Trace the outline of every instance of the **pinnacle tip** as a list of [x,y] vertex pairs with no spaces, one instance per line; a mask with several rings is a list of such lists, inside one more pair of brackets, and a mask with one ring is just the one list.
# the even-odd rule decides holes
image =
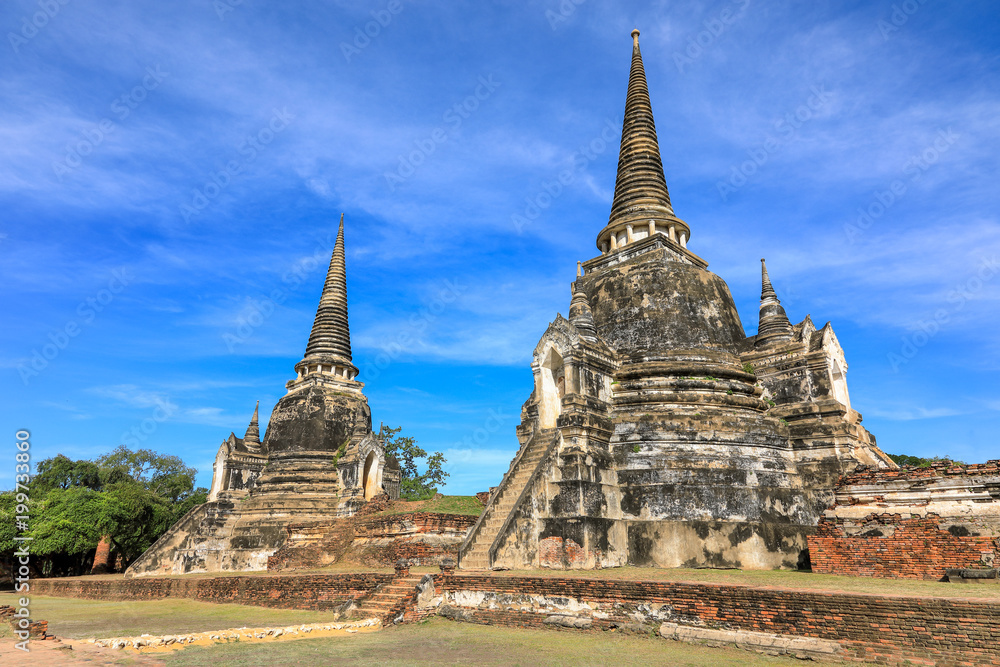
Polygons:
[[638,45],[638,37],[640,34],[640,32],[637,28],[632,31],[631,35],[634,43],[634,45]]

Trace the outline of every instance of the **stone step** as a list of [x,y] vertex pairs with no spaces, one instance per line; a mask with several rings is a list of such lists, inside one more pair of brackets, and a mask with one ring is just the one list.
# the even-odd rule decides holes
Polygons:
[[410,582],[398,583],[393,583],[380,589],[383,591],[395,591],[397,592],[410,590],[419,585],[420,579],[416,579]]
[[399,598],[404,597],[411,593],[416,589],[405,589],[407,590],[389,593],[376,593],[368,599],[371,601],[378,601],[395,600]]
[[382,595],[376,594],[370,598],[364,603],[365,605],[374,604],[392,603],[394,601],[402,597],[405,597],[405,595]]

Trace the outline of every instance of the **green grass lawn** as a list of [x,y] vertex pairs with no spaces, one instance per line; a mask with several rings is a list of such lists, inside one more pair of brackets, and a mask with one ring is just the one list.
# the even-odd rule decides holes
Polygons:
[[394,501],[391,508],[380,514],[389,515],[416,512],[423,512],[477,516],[483,511],[484,507],[475,496],[454,496],[444,495],[440,498],[434,498],[423,501]]

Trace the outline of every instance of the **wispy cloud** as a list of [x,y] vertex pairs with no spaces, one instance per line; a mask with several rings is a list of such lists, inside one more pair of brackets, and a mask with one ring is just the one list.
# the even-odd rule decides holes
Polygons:
[[[204,0],[151,3],[100,0],[62,5],[59,16],[18,51],[0,48],[0,145],[0,249],[6,311],[17,325],[0,328],[1,368],[10,375],[105,285],[110,270],[128,265],[137,278],[26,392],[9,380],[0,397],[21,418],[54,430],[45,440],[79,453],[95,450],[166,400],[174,410],[148,442],[200,460],[231,429],[243,429],[254,401],[273,406],[304,349],[329,256],[323,240],[346,213],[350,314],[356,362],[370,365],[390,348],[392,364],[364,377],[378,417],[450,447],[470,491],[489,487],[507,467],[508,454],[487,455],[480,467],[453,443],[482,425],[484,405],[515,415],[532,386],[527,361],[547,323],[567,310],[576,262],[596,255],[595,235],[608,220],[618,149],[613,140],[535,222],[518,235],[510,218],[612,118],[622,117],[631,51],[629,33],[638,25],[663,161],[675,211],[692,226],[691,248],[728,282],[749,331],[755,330],[760,257],[765,257],[791,317],[832,320],[851,363],[852,392],[880,438],[936,446],[951,408],[914,408],[941,404],[940,387],[950,387],[946,406],[978,406],[964,417],[983,433],[996,432],[996,412],[980,408],[999,366],[1000,280],[983,285],[899,377],[883,379],[885,353],[948,300],[981,259],[1000,254],[1000,201],[995,177],[1000,145],[1000,48],[985,18],[995,11],[986,0],[954,6],[929,3],[888,41],[876,28],[887,6],[751,3],[682,74],[672,58],[731,2],[616,4],[583,2],[554,30],[545,13],[559,3],[411,3],[349,63],[339,46],[370,18],[371,8],[349,2],[239,6],[222,20]],[[808,98],[813,85],[829,90],[829,100],[725,203],[716,185]],[[501,84],[395,192],[386,189],[384,176],[491,73]],[[222,341],[253,305],[287,287],[286,276],[301,268],[302,279],[235,353]],[[244,165],[201,214],[186,223],[179,209],[233,161]],[[898,179],[907,190],[852,243],[843,229]],[[285,107],[296,118],[249,162],[239,147]],[[911,167],[948,127],[959,137],[928,169]],[[430,320],[424,314],[447,279],[466,288]],[[20,0],[3,5],[3,25],[13,26],[38,3]],[[88,151],[68,174],[53,168],[74,152]],[[973,452],[984,448],[971,426],[962,436]],[[156,67],[165,74],[155,87],[143,79]],[[456,382],[461,396],[442,390]]]
[[887,409],[868,409],[868,415],[896,421],[908,421],[932,419],[959,416],[967,413],[960,410],[948,408],[931,408],[911,407],[913,408]]

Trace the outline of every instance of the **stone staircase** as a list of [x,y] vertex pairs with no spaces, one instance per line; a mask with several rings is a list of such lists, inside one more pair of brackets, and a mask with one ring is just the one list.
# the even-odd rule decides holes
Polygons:
[[461,550],[459,564],[462,569],[486,569],[490,568],[489,551],[511,513],[515,510],[523,490],[549,451],[549,447],[558,437],[558,430],[553,428],[536,431],[519,455],[513,462],[477,523],[473,527]]
[[425,575],[417,575],[406,574],[395,578],[389,583],[377,589],[375,593],[350,612],[351,618],[379,618],[383,625],[391,625],[394,620],[415,604],[419,591],[418,587]]

